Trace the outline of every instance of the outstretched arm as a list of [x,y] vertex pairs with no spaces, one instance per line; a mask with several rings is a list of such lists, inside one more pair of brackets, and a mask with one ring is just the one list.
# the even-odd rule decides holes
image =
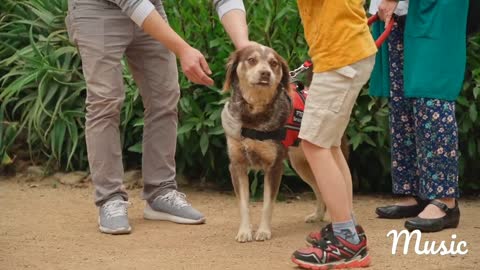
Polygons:
[[163,44],[179,58],[183,71],[189,80],[195,83],[207,85],[213,85],[213,80],[208,76],[211,72],[204,57],[199,51],[192,47],[177,34],[168,24],[155,9],[152,3],[148,0],[107,0],[114,3],[120,7],[124,13],[128,15],[138,26],[142,27],[144,31]]

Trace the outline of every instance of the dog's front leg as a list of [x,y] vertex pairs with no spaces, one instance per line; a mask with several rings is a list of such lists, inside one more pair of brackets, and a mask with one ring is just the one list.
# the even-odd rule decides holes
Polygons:
[[310,214],[305,217],[305,222],[308,223],[314,223],[322,221],[328,221],[329,219],[328,215],[326,213],[326,207],[322,199],[321,194],[317,187],[312,185],[313,186],[311,186],[314,192],[316,199],[316,208],[314,212]]
[[251,227],[249,215],[249,180],[246,167],[238,164],[230,164],[229,168],[231,173],[232,181],[236,195],[239,201],[241,221],[238,233],[235,239],[239,242],[247,242],[253,240]]
[[267,171],[265,172],[264,183],[264,189],[263,206],[261,222],[257,231],[255,235],[255,240],[259,241],[263,241],[271,239],[271,223],[273,211],[273,207],[278,193],[281,181],[281,177],[283,173],[283,163],[279,162],[280,164],[275,165]]

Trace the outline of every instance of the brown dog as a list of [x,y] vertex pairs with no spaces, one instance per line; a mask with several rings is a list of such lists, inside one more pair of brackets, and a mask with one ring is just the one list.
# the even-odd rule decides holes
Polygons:
[[[306,217],[307,222],[323,220],[325,213],[325,207],[316,184],[315,179],[302,150],[298,147],[284,147],[280,139],[276,139],[279,130],[283,128],[292,109],[288,93],[290,77],[288,67],[284,59],[277,54],[273,49],[259,45],[253,45],[235,52],[231,55],[227,65],[227,71],[224,91],[232,89],[233,93],[222,114],[222,121],[227,138],[228,153],[230,160],[230,170],[232,182],[240,205],[241,222],[236,241],[243,242],[255,240],[260,241],[271,239],[271,222],[273,207],[279,188],[283,171],[283,160],[288,157],[293,167],[300,177],[312,187],[317,199],[317,206],[314,213]],[[264,170],[264,189],[262,218],[258,230],[253,238],[249,217],[249,182],[248,169]],[[247,129],[263,139],[254,139],[244,134]]]

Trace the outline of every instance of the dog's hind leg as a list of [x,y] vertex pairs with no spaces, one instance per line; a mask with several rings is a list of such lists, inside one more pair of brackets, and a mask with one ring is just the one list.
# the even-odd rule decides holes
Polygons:
[[263,241],[271,239],[271,223],[273,211],[274,204],[276,200],[281,182],[281,178],[283,174],[283,164],[281,161],[265,171],[264,182],[264,188],[263,205],[261,221],[257,231],[256,230],[255,239],[257,241]]
[[229,168],[230,170],[232,181],[236,195],[239,201],[240,213],[241,218],[239,230],[237,235],[235,239],[239,242],[247,242],[253,240],[249,214],[249,180],[246,167],[238,164],[230,164]]
[[293,168],[302,179],[305,182],[311,187],[315,195],[316,199],[316,208],[314,212],[310,214],[305,217],[305,222],[312,223],[326,220],[325,219],[326,207],[322,199],[320,190],[318,189],[315,178],[305,157],[300,147],[291,147],[289,150],[289,159]]

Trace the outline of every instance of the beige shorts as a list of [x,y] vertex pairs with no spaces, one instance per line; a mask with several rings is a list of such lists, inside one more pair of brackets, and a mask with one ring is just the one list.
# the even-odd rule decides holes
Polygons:
[[370,77],[375,61],[375,54],[352,64],[335,70],[318,73],[314,73],[311,85],[308,92],[299,137],[323,148],[339,147],[341,144],[341,139],[348,125],[353,107],[358,96],[362,88],[366,83]]

